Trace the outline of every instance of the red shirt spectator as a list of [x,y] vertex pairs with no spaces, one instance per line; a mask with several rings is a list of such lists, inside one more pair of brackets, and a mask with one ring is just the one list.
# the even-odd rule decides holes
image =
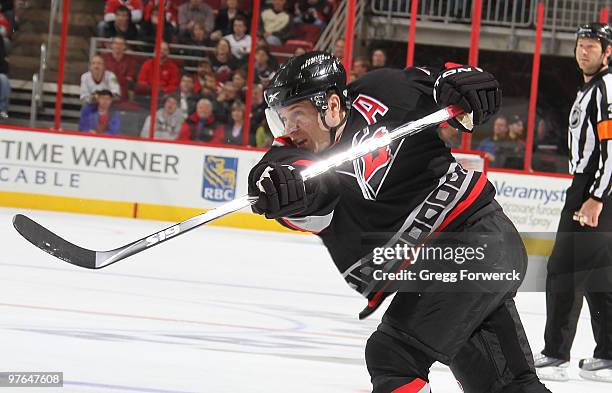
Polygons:
[[222,130],[218,129],[218,124],[213,113],[213,106],[210,100],[202,97],[198,102],[194,113],[186,119],[181,128],[178,140],[186,140],[215,143],[221,143],[224,137]]
[[104,11],[104,21],[111,22],[115,20],[115,12],[116,8],[120,6],[124,6],[131,11],[131,19],[134,23],[138,23],[142,20],[144,7],[141,0],[106,0]]
[[[166,0],[164,6],[165,11],[166,15],[166,21],[170,23],[174,28],[177,28],[178,22],[178,8],[175,1],[170,0]],[[143,21],[150,21],[151,17],[151,13],[153,9],[158,9],[158,4],[159,0],[149,1],[144,10],[144,14]]]
[[12,34],[13,30],[10,20],[2,13],[0,11],[0,34],[4,37],[10,38]]
[[[169,52],[169,45],[165,42],[161,42],[160,59],[160,67],[159,88],[166,94],[175,92],[178,87],[180,79],[180,71],[178,65],[168,58]],[[142,67],[138,76],[138,88],[139,92],[150,92],[153,81],[154,59],[149,59],[143,63]]]
[[125,39],[119,36],[113,38],[111,45],[111,53],[105,53],[103,56],[105,64],[107,70],[112,71],[116,76],[121,89],[121,94],[120,101],[125,101],[129,100],[128,92],[131,86],[130,85],[135,82],[137,66],[135,59],[125,54],[127,47]]

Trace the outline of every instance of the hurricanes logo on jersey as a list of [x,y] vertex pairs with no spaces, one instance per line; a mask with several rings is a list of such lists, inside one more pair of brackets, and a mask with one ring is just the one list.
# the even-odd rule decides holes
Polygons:
[[[353,162],[354,172],[364,197],[369,200],[375,200],[379,192],[391,166],[395,153],[401,144],[394,146],[386,146],[374,152],[368,154]],[[389,133],[386,127],[379,127],[372,132],[368,126],[353,136],[353,147],[360,144],[371,138],[379,138]]]

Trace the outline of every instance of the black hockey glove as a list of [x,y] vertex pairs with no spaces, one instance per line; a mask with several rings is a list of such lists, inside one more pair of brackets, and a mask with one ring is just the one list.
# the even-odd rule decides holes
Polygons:
[[258,196],[257,202],[252,205],[253,212],[259,214],[265,214],[266,218],[271,218],[288,217],[292,215],[297,214],[305,210],[307,206],[307,195],[305,189],[304,183],[297,169],[290,165],[286,165],[274,163],[263,163],[254,167],[249,174],[248,189],[250,196]]
[[[499,110],[502,95],[498,82],[493,75],[477,67],[465,66],[459,66],[452,64],[453,68],[449,68],[447,63],[447,69],[440,73],[434,85],[434,99],[440,106],[457,105],[461,106],[467,114],[472,113],[473,117],[472,121],[475,126],[484,123]],[[467,129],[456,119],[452,119],[447,122],[453,126],[465,132],[472,132]]]

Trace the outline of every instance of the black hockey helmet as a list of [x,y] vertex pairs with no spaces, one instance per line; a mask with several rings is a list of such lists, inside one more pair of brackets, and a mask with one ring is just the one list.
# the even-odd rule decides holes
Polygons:
[[328,52],[313,51],[293,58],[283,65],[273,78],[264,92],[264,97],[268,107],[266,114],[271,131],[275,137],[281,136],[285,133],[284,126],[276,113],[276,109],[304,100],[310,100],[323,120],[327,106],[328,92],[332,91],[338,94],[345,111],[351,107],[346,87],[346,72],[340,61]]
[[580,38],[598,38],[602,46],[602,52],[608,45],[612,45],[612,30],[609,25],[600,23],[591,23],[580,26],[577,30],[576,33],[576,41]]

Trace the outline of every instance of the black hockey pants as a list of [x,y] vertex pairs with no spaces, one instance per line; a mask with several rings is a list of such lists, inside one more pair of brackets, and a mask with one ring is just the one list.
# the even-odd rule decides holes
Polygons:
[[[366,348],[366,360],[375,393],[429,393],[428,377],[429,369],[435,360],[449,365],[464,393],[551,393],[538,379],[534,369],[531,351],[512,298],[520,282],[496,292],[484,292],[466,286],[466,292],[445,292],[442,288],[437,292],[435,287],[423,292],[397,292],[381,323],[369,339]],[[497,245],[496,260],[485,260],[484,263],[501,264],[518,269],[522,276],[526,269],[527,256],[521,239],[509,219],[498,209],[490,209],[487,214],[467,223],[460,231],[479,233],[504,233],[504,241]]]

